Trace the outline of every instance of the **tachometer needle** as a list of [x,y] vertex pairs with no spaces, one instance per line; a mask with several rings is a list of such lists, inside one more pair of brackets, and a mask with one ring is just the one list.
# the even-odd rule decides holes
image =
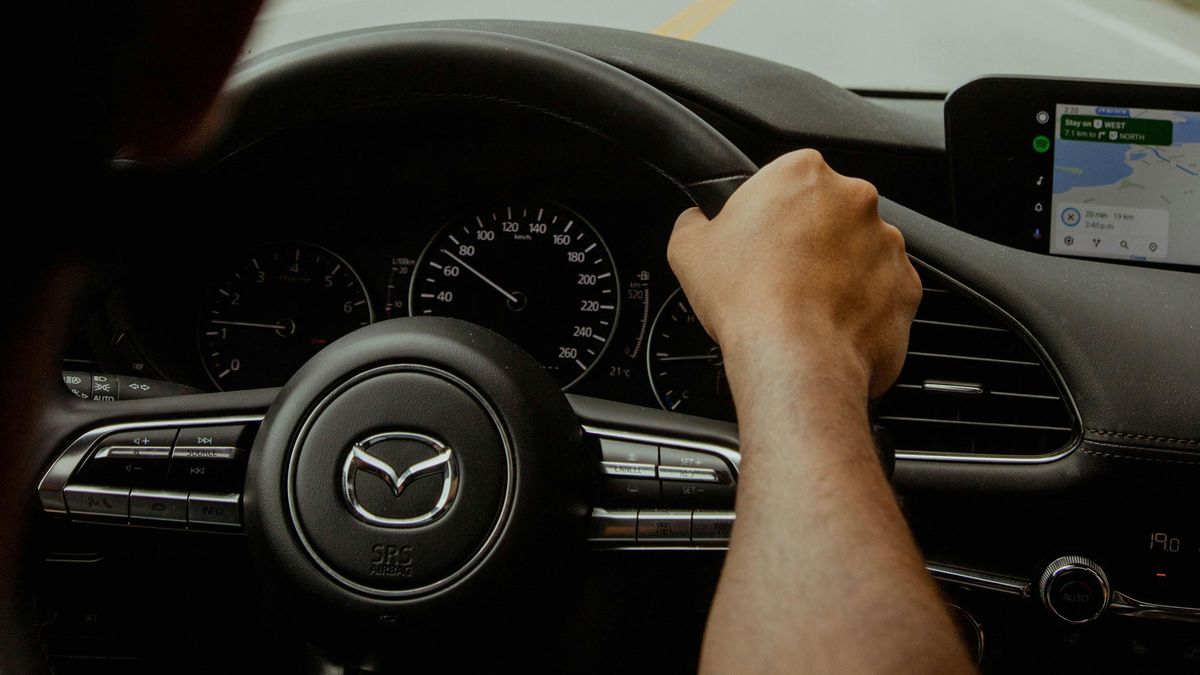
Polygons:
[[289,326],[282,324],[274,324],[247,322],[220,320],[212,320],[209,322],[215,325],[219,325],[248,328],[255,328],[282,331],[289,329]]
[[706,361],[717,360],[722,357],[718,354],[704,354],[702,355],[672,356],[665,356],[657,358],[660,361]]
[[507,291],[459,257],[445,249],[440,249],[440,252],[446,255],[462,266],[466,268],[480,279],[504,296],[509,302],[515,305],[519,305],[523,304],[520,298]]

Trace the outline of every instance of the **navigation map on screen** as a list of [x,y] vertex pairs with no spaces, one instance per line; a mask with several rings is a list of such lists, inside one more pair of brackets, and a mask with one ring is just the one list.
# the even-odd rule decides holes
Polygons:
[[1128,108],[1061,104],[1056,106],[1051,213],[1051,253],[1057,254],[1200,265],[1200,113]]

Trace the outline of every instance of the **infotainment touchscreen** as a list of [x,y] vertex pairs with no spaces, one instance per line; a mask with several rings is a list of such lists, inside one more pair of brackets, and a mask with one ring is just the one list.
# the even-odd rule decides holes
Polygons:
[[951,94],[944,107],[956,226],[985,238],[1039,253],[1200,271],[1200,87],[991,76],[968,83]]
[[1050,252],[1054,254],[1170,262],[1200,266],[1200,112],[1059,103],[1055,105],[1050,216]]

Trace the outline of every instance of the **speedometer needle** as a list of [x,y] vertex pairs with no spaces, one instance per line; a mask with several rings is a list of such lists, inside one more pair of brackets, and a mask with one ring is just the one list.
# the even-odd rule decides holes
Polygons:
[[445,249],[440,249],[440,252],[446,255],[462,266],[466,268],[480,279],[504,296],[509,302],[515,305],[519,305],[523,304],[520,298],[507,291],[459,257]]
[[220,320],[211,320],[210,323],[217,325],[250,328],[257,328],[281,331],[282,330],[288,330],[289,326],[282,324],[274,324],[247,322]]

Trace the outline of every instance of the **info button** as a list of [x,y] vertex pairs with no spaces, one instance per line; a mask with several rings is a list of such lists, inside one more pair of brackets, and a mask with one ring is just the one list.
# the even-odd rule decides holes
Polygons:
[[240,506],[240,494],[235,493],[223,494],[211,494],[192,492],[188,498],[188,523],[193,524],[227,526],[237,526],[241,525]]

